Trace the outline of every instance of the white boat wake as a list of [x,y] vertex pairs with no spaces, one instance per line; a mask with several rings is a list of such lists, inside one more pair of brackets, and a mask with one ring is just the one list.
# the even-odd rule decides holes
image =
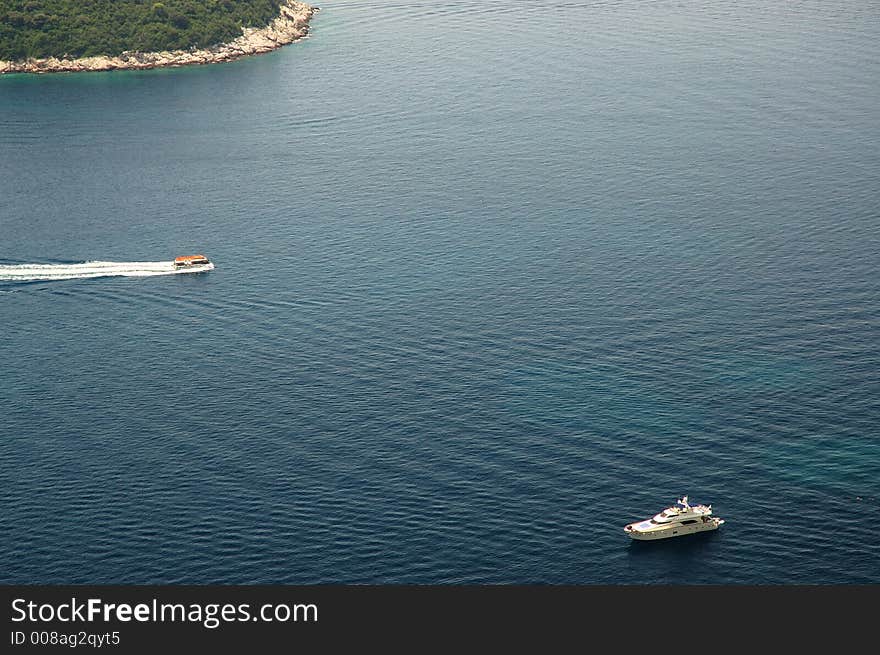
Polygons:
[[140,277],[205,272],[214,268],[213,263],[183,268],[176,268],[173,261],[147,262],[126,262],[91,261],[75,264],[28,264],[0,265],[0,281],[41,281],[92,278],[111,276]]

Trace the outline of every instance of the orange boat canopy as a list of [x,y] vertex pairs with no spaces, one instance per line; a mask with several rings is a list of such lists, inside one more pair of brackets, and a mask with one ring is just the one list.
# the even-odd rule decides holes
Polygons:
[[193,255],[176,257],[174,261],[175,264],[186,264],[206,262],[208,261],[207,257],[203,255],[199,254],[200,255]]

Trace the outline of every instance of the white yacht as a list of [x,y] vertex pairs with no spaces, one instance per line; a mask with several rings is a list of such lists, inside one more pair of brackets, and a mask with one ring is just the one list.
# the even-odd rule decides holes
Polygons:
[[716,529],[726,521],[712,515],[711,505],[689,505],[687,495],[677,501],[675,505],[668,507],[649,519],[629,524],[624,527],[624,531],[634,540],[653,540],[686,535]]

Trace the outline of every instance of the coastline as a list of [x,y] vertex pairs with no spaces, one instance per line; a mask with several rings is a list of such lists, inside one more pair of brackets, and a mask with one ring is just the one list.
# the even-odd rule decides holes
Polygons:
[[40,73],[151,69],[161,67],[172,67],[218,63],[234,60],[242,57],[269,52],[306,37],[309,32],[309,22],[318,8],[296,0],[287,0],[281,5],[279,15],[267,26],[260,28],[243,28],[242,35],[232,41],[202,49],[147,52],[127,51],[115,56],[98,56],[70,59],[49,58],[18,61],[0,61],[0,75],[7,73]]

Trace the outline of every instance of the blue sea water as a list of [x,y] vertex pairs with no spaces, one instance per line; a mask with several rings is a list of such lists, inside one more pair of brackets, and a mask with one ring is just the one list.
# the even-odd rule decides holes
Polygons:
[[[697,0],[559,2],[342,0],[324,3],[308,39],[273,53],[221,65],[167,70],[0,77],[0,583],[880,583],[880,119],[880,3],[874,1],[712,2]],[[203,251],[217,264],[210,274],[53,280],[3,279],[3,267],[92,261],[159,261]],[[683,494],[710,504],[728,522],[716,532],[651,544],[630,543],[622,525],[656,512]]]

